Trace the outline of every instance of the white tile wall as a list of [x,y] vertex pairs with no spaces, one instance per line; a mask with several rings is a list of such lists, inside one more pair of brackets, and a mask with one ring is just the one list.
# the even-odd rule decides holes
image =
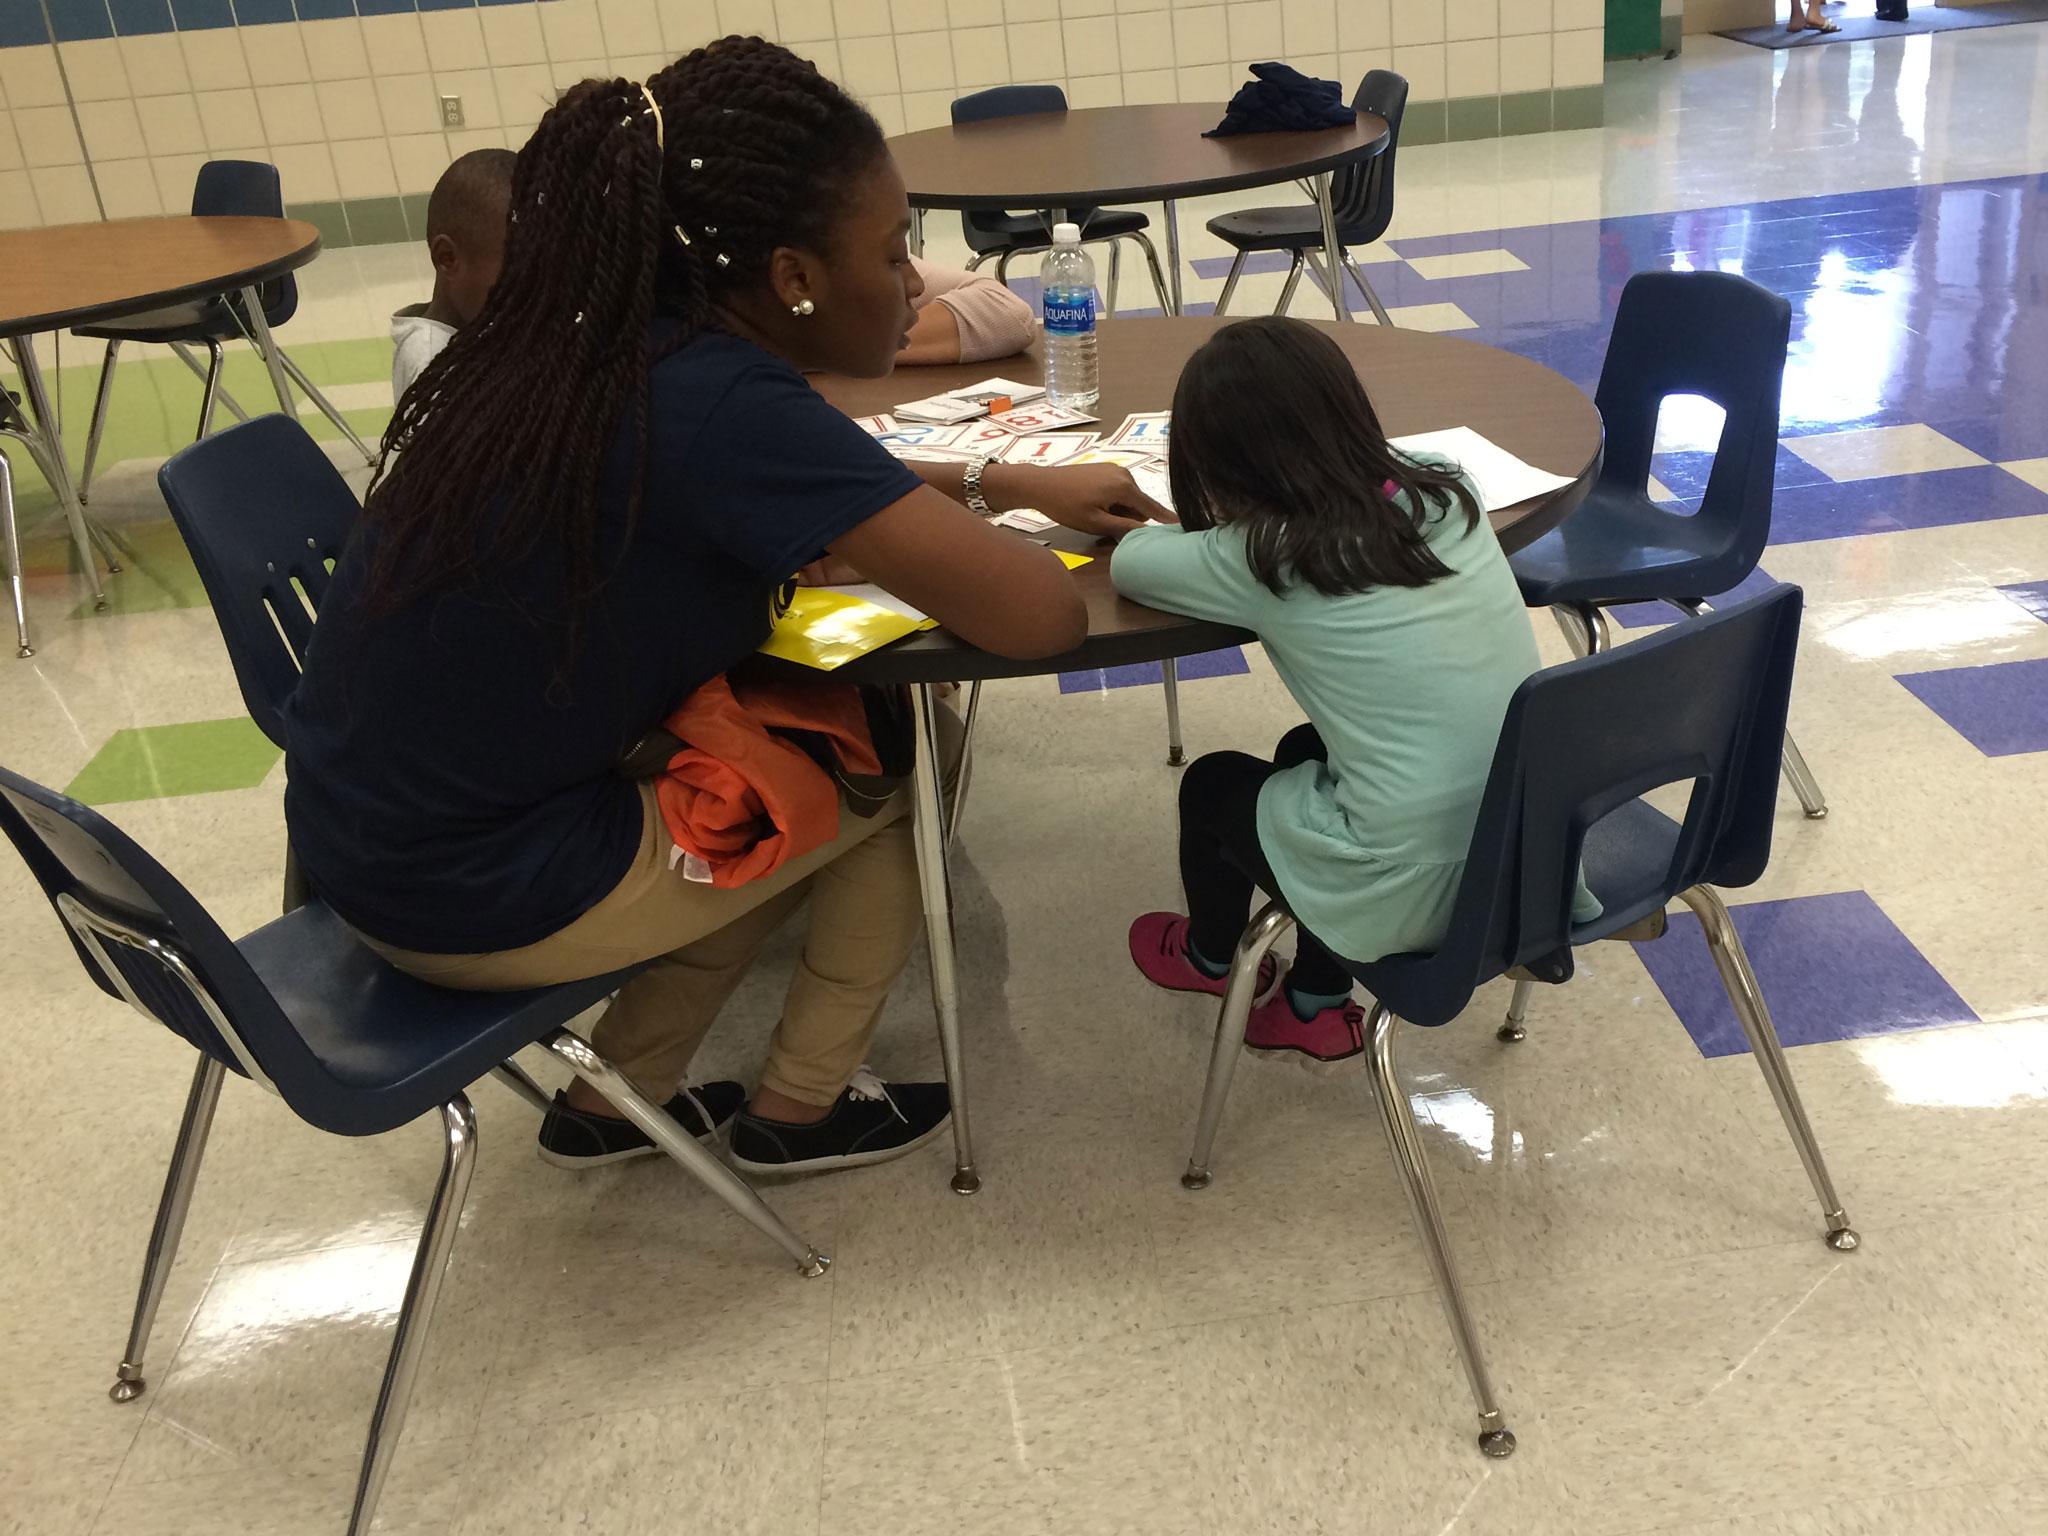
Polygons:
[[[1351,89],[1369,68],[1396,68],[1409,77],[1414,102],[1600,84],[1605,0],[552,0],[64,44],[87,150],[67,108],[52,47],[0,49],[0,227],[96,214],[83,166],[89,149],[110,215],[183,209],[202,159],[232,153],[272,158],[280,167],[291,204],[426,192],[450,157],[482,145],[520,145],[562,88],[590,75],[640,78],[729,30],[785,41],[865,100],[888,132],[945,124],[954,95],[1003,82],[1059,82],[1073,107],[1228,98],[1252,61],[1276,56]],[[438,97],[462,96],[467,128],[443,131]]]

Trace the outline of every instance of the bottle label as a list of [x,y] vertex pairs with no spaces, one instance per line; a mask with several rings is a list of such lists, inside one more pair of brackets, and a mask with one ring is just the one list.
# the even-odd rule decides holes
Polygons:
[[1057,296],[1047,295],[1044,305],[1044,323],[1047,334],[1057,336],[1080,336],[1093,333],[1096,325],[1094,296],[1092,292]]

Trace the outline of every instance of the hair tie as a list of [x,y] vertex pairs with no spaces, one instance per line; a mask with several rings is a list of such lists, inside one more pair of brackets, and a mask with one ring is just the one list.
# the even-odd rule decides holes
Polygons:
[[646,84],[637,82],[637,86],[647,105],[647,110],[654,118],[658,153],[665,153],[664,126],[660,107]]

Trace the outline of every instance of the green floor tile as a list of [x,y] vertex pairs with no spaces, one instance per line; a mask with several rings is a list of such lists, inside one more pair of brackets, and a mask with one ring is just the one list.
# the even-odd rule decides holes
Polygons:
[[282,754],[245,716],[231,719],[123,729],[112,736],[64,790],[69,796],[96,805],[247,788],[260,784]]

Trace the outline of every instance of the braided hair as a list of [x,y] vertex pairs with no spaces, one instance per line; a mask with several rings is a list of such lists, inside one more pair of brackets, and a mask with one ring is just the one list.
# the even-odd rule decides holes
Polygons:
[[[372,603],[385,609],[478,581],[554,539],[561,550],[571,647],[579,609],[601,588],[599,484],[622,421],[629,427],[634,477],[627,527],[638,514],[647,440],[648,375],[653,364],[719,324],[722,297],[765,280],[777,246],[827,249],[851,184],[887,151],[876,120],[806,60],[760,38],[731,36],[685,55],[645,82],[585,80],[562,95],[517,157],[503,270],[477,320],[460,330],[406,392],[386,430],[364,516],[378,534],[369,576]],[[674,321],[656,345],[649,328],[658,313]]]

